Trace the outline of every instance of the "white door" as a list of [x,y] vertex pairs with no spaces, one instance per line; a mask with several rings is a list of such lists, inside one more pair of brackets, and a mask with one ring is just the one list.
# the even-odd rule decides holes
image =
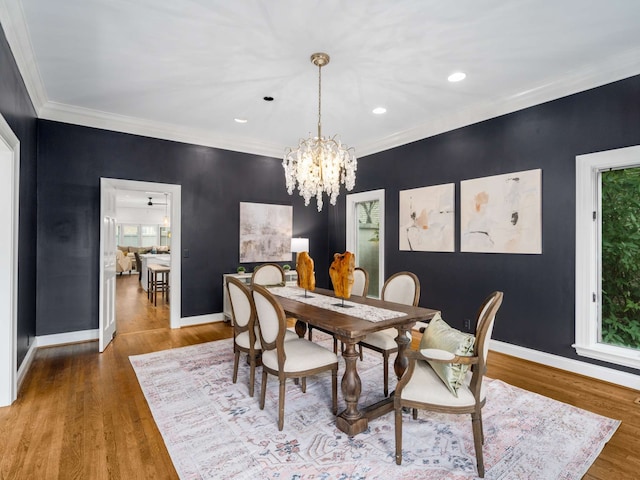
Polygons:
[[116,280],[116,190],[114,186],[110,185],[107,179],[101,178],[101,217],[102,221],[100,235],[100,250],[101,254],[100,273],[100,302],[99,327],[99,351],[103,352],[110,342],[115,334],[116,328],[115,302]]
[[372,297],[379,297],[384,280],[384,207],[384,189],[347,195],[346,204],[346,227],[347,237],[346,242],[347,250],[355,254],[356,265],[367,270],[369,274],[369,288],[368,295]]

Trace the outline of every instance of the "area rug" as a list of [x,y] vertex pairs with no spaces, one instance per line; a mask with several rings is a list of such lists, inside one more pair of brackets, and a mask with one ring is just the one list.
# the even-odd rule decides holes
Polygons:
[[[477,479],[470,416],[420,412],[416,421],[408,413],[403,416],[403,461],[401,467],[395,464],[394,418],[392,412],[371,422],[368,430],[351,438],[337,429],[330,408],[331,375],[325,374],[308,379],[306,394],[291,380],[287,385],[283,432],[277,430],[278,383],[274,376],[269,376],[265,409],[259,410],[261,370],[257,372],[255,398],[248,396],[248,364],[241,358],[237,384],[232,383],[232,339],[129,357],[179,476],[182,480],[201,479],[355,480],[372,479]],[[621,423],[521,389],[497,380],[486,379],[487,401],[483,411],[485,437],[484,456],[487,479],[580,479]],[[369,404],[382,399],[382,356],[366,351],[358,370],[362,380],[361,404]],[[394,387],[390,370],[390,391]]]

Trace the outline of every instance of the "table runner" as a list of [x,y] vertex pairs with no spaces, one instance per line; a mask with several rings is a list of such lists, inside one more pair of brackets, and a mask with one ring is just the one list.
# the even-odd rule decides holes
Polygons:
[[269,289],[273,294],[318,307],[341,313],[373,322],[378,322],[404,316],[405,313],[353,302],[346,300],[343,302],[350,308],[346,308],[339,305],[343,299],[323,295],[313,292],[309,292],[307,297],[304,296],[304,290],[298,287],[286,286],[284,287],[273,287]]

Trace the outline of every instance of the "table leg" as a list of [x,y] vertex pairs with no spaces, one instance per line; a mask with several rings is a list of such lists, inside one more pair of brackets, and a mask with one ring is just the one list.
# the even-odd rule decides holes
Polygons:
[[304,338],[307,330],[307,323],[298,319],[297,318],[295,326],[295,330],[299,337],[300,338]]
[[410,344],[411,340],[406,334],[412,329],[405,325],[396,327],[398,331],[398,336],[395,340],[398,345],[398,350],[394,364],[394,370],[399,381],[408,366],[408,360],[405,353]]
[[352,436],[362,432],[368,427],[368,420],[358,409],[358,402],[361,392],[361,380],[357,372],[357,362],[359,355],[356,349],[356,344],[351,342],[344,342],[345,348],[342,354],[345,361],[345,372],[341,384],[342,393],[346,404],[346,409],[336,418],[336,425],[339,429]]

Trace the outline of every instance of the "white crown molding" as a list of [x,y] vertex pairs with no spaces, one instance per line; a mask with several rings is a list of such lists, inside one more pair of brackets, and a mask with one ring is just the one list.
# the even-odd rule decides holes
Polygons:
[[285,149],[279,145],[248,141],[240,138],[221,137],[210,132],[181,126],[147,120],[58,103],[49,101],[45,104],[40,112],[40,118],[61,122],[156,138],[240,152],[273,157],[281,157]]
[[597,65],[593,65],[580,71],[576,71],[571,74],[513,95],[505,99],[489,99],[466,110],[433,120],[428,123],[370,142],[365,145],[353,145],[359,157],[369,155],[400,146],[486,120],[544,103],[604,85],[640,74],[640,48],[633,51],[607,59]]
[[21,2],[17,1],[4,0],[0,0],[0,21],[11,50],[26,87],[37,116],[39,116],[41,108],[47,101],[47,96],[43,81],[35,59],[34,51],[32,45]]
[[[14,0],[0,0],[0,21],[37,114],[39,118],[126,133],[278,158],[282,157],[285,146],[252,141],[241,138],[222,137],[206,131],[103,112],[48,101],[46,91],[35,58],[21,2]],[[640,49],[606,59],[599,63],[574,72],[566,76],[515,94],[506,99],[488,99],[464,111],[454,113],[445,117],[436,118],[422,125],[362,144],[354,146],[360,158],[466,126],[636,75],[640,74]]]
[[605,382],[612,383],[636,390],[640,390],[640,376],[614,369],[580,361],[523,347],[492,339],[490,343],[490,349],[497,352],[567,371],[573,373],[597,379]]

